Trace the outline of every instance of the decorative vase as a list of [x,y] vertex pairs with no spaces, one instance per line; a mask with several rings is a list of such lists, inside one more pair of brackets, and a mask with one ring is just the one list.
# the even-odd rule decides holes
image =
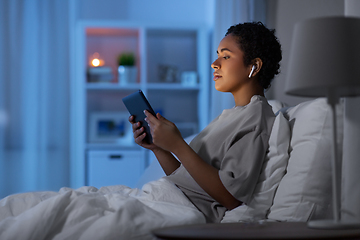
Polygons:
[[135,66],[126,66],[120,65],[118,68],[118,83],[121,85],[133,84],[136,83],[137,77],[137,67]]

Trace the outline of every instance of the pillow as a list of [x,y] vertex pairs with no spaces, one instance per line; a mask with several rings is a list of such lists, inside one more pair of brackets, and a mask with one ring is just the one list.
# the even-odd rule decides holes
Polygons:
[[285,173],[286,168],[289,156],[288,153],[290,137],[290,127],[288,122],[280,111],[276,117],[273,126],[269,140],[269,150],[260,175],[251,201],[246,205],[242,205],[230,211],[226,212],[222,222],[227,222],[250,221],[265,219],[268,212],[272,204],[275,193],[279,183]]
[[314,100],[308,101],[286,110],[286,115],[290,123],[292,135],[290,143],[290,156],[287,168],[287,172],[280,183],[275,196],[273,205],[268,216],[269,220],[286,221],[302,221],[331,218],[332,214],[331,204],[332,200],[331,177],[332,119],[331,110],[325,99],[320,98]]
[[284,103],[280,101],[276,100],[268,100],[268,102],[272,108],[273,112],[276,114],[279,110],[285,108],[283,107],[287,107],[288,106]]

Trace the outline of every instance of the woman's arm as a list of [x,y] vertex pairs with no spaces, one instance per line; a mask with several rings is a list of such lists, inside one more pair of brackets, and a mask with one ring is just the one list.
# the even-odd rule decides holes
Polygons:
[[174,153],[193,178],[199,185],[201,188],[222,205],[228,209],[233,209],[242,203],[229,193],[222,183],[219,176],[218,170],[201,159],[198,155],[183,139],[179,131],[173,123],[165,119],[158,113],[156,118],[147,112],[145,113],[147,117],[146,120],[150,127],[154,143],[164,150]]
[[154,153],[162,168],[166,175],[169,175],[173,172],[180,166],[180,162],[169,152],[160,148],[154,144],[153,143],[149,144],[144,141],[143,141],[146,136],[146,134],[145,129],[141,126],[140,122],[134,122],[134,117],[130,115],[129,120],[129,121],[132,125],[132,126],[135,142],[139,145],[145,148],[150,150]]
[[179,161],[168,151],[166,151],[160,148],[153,150],[153,152],[155,155],[162,168],[166,175],[170,175],[171,174],[181,165]]
[[172,150],[172,151],[178,158],[190,174],[203,190],[225,207],[230,210],[238,206],[242,203],[239,201],[229,193],[222,183],[219,176],[218,170],[214,167],[202,160],[196,152],[185,142],[179,143],[177,147]]

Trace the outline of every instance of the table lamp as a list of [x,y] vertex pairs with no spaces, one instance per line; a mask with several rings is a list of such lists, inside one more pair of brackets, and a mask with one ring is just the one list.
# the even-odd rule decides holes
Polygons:
[[332,161],[331,165],[332,173],[333,219],[327,220],[316,220],[308,222],[308,227],[314,228],[329,229],[360,228],[360,223],[349,223],[340,220],[340,204],[341,194],[339,190],[341,182],[340,175],[341,167],[339,166],[337,145],[336,124],[336,111],[335,107],[338,102],[340,97],[348,97],[360,95],[360,18],[336,17],[325,17],[321,18],[309,19],[295,25],[290,53],[289,67],[285,89],[286,94],[297,96],[310,97],[326,97],[328,103],[332,110],[333,144]]

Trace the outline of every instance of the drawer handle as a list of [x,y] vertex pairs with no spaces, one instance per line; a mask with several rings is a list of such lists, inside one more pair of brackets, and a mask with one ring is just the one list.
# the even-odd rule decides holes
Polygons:
[[110,160],[119,160],[124,156],[120,155],[111,155],[109,156]]

